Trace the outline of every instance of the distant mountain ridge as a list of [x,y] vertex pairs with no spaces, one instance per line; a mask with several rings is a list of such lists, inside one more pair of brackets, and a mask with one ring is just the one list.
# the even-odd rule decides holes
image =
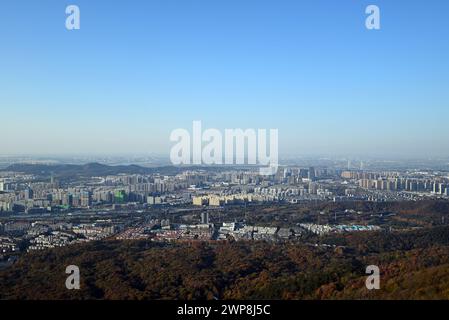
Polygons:
[[69,164],[29,164],[23,163],[13,164],[1,170],[0,171],[7,171],[18,172],[43,176],[49,176],[51,175],[63,177],[84,176],[99,176],[123,174],[151,174],[158,173],[166,175],[178,174],[186,170],[202,170],[215,171],[225,169],[223,168],[230,169],[230,167],[218,166],[180,166],[143,167],[138,165],[122,165],[112,166],[94,162],[81,165]]
[[76,175],[95,176],[114,175],[123,173],[124,174],[149,174],[157,172],[172,172],[172,173],[180,171],[180,168],[172,166],[168,166],[157,168],[148,168],[135,165],[125,165],[111,166],[98,163],[88,163],[83,165],[65,164],[57,164],[53,165],[45,164],[13,164],[0,171],[9,171],[20,172],[28,174],[43,175],[47,176],[51,175],[60,176],[71,176]]

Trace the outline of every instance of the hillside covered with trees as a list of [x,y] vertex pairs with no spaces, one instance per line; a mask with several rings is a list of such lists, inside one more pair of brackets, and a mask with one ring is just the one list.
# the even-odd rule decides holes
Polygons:
[[[318,246],[291,243],[275,244],[260,242],[238,242],[179,244],[160,244],[147,241],[101,241],[24,255],[14,266],[0,272],[0,299],[449,299],[449,227],[436,227],[400,233],[364,233],[348,235],[329,236],[321,239]],[[81,276],[81,290],[70,291],[65,288],[65,268],[69,265],[79,265]],[[365,288],[366,270],[367,265],[379,265],[381,272],[381,290],[369,291]]]

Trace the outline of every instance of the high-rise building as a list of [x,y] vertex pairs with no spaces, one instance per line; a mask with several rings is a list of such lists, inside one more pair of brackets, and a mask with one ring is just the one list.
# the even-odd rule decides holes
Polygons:
[[84,191],[86,192],[82,192],[80,196],[80,205],[83,207],[90,207],[92,204],[92,200],[90,192]]
[[315,183],[309,182],[309,186],[308,191],[309,189],[309,194],[317,194],[318,189],[318,185]]
[[209,214],[206,210],[206,212],[201,213],[201,223],[204,224],[209,224]]
[[439,186],[439,192],[440,194],[444,194],[446,187],[447,186],[443,183],[440,183]]
[[314,167],[310,167],[308,173],[308,178],[310,181],[314,181],[315,179],[315,169]]
[[162,203],[162,197],[158,196],[151,196],[151,195],[146,197],[146,203],[150,205],[161,205]]
[[33,190],[29,188],[28,188],[24,190],[24,196],[26,200],[33,199]]
[[436,194],[440,193],[440,184],[438,182],[434,182],[433,185],[433,193]]
[[123,190],[116,190],[114,194],[114,202],[120,204],[125,202],[126,198],[126,192]]
[[308,171],[309,173],[308,169],[300,169],[299,172],[299,177],[302,178],[308,178]]
[[209,199],[207,197],[203,197],[199,196],[200,197],[193,197],[192,201],[194,206],[201,206],[208,205],[209,203]]

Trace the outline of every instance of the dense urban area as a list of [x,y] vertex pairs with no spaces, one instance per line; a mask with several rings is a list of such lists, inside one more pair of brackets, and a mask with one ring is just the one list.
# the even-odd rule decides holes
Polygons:
[[[164,259],[193,255],[212,255],[214,262],[226,250],[234,251],[241,264],[255,265],[254,275],[242,274],[223,287],[216,283],[214,290],[197,292],[183,280],[185,273],[178,274],[180,284],[171,288],[173,292],[163,294],[152,287],[148,296],[142,292],[126,298],[239,298],[344,298],[356,293],[345,291],[350,283],[359,281],[364,259],[388,262],[383,252],[399,250],[404,241],[401,237],[429,237],[436,240],[426,244],[434,261],[440,255],[433,250],[446,250],[446,227],[449,217],[449,176],[444,167],[411,169],[406,167],[382,168],[371,162],[340,161],[316,166],[284,165],[273,176],[260,176],[256,167],[148,167],[133,165],[23,163],[6,166],[0,173],[0,278],[2,283],[0,297],[28,297],[26,290],[19,294],[20,282],[16,272],[32,272],[31,264],[40,265],[40,258],[54,256],[51,260],[66,259],[72,251],[80,253],[75,260],[90,259],[101,251],[99,247],[106,246],[107,250],[121,252],[131,245],[130,254],[140,255],[147,250],[149,255],[163,254]],[[342,273],[352,271],[343,284],[340,275],[330,273],[324,266],[310,290],[301,294],[295,291],[266,289],[269,297],[260,292],[253,295],[241,287],[245,281],[255,281],[264,275],[276,283],[279,273],[267,274],[272,267],[265,265],[276,256],[281,260],[287,259],[287,251],[302,256],[309,263],[293,272],[310,272],[315,263],[335,255]],[[95,281],[81,294],[93,298],[124,298],[124,293],[106,293],[108,289]],[[49,287],[49,298],[67,298],[66,294]],[[289,265],[300,262],[288,261],[277,272],[291,272]],[[420,245],[413,244],[406,249],[416,255]],[[286,288],[292,287],[299,278],[291,278]],[[90,258],[80,251],[94,251]],[[447,296],[447,292],[434,293],[436,297]],[[222,272],[220,266],[205,268]],[[401,259],[409,259],[402,250]],[[380,242],[370,246],[374,238]],[[328,286],[332,292],[322,293]],[[386,240],[392,242],[382,247]],[[143,280],[136,280],[139,287]],[[110,259],[121,257],[114,254]]]

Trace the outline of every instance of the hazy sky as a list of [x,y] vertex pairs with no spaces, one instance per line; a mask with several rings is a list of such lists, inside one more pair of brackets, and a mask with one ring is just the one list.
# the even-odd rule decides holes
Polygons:
[[[175,128],[191,128],[193,120],[202,120],[204,128],[279,128],[281,154],[331,153],[406,155],[449,155],[449,0],[369,0],[309,0],[157,0],[136,1],[62,0],[1,0],[0,5],[0,112],[1,125],[0,154],[31,153],[70,153],[151,152],[167,154],[171,145],[168,135]],[[370,31],[365,28],[365,7],[374,3],[381,8],[381,31]],[[81,30],[69,31],[65,29],[65,7],[71,4],[79,5],[81,12]]]

